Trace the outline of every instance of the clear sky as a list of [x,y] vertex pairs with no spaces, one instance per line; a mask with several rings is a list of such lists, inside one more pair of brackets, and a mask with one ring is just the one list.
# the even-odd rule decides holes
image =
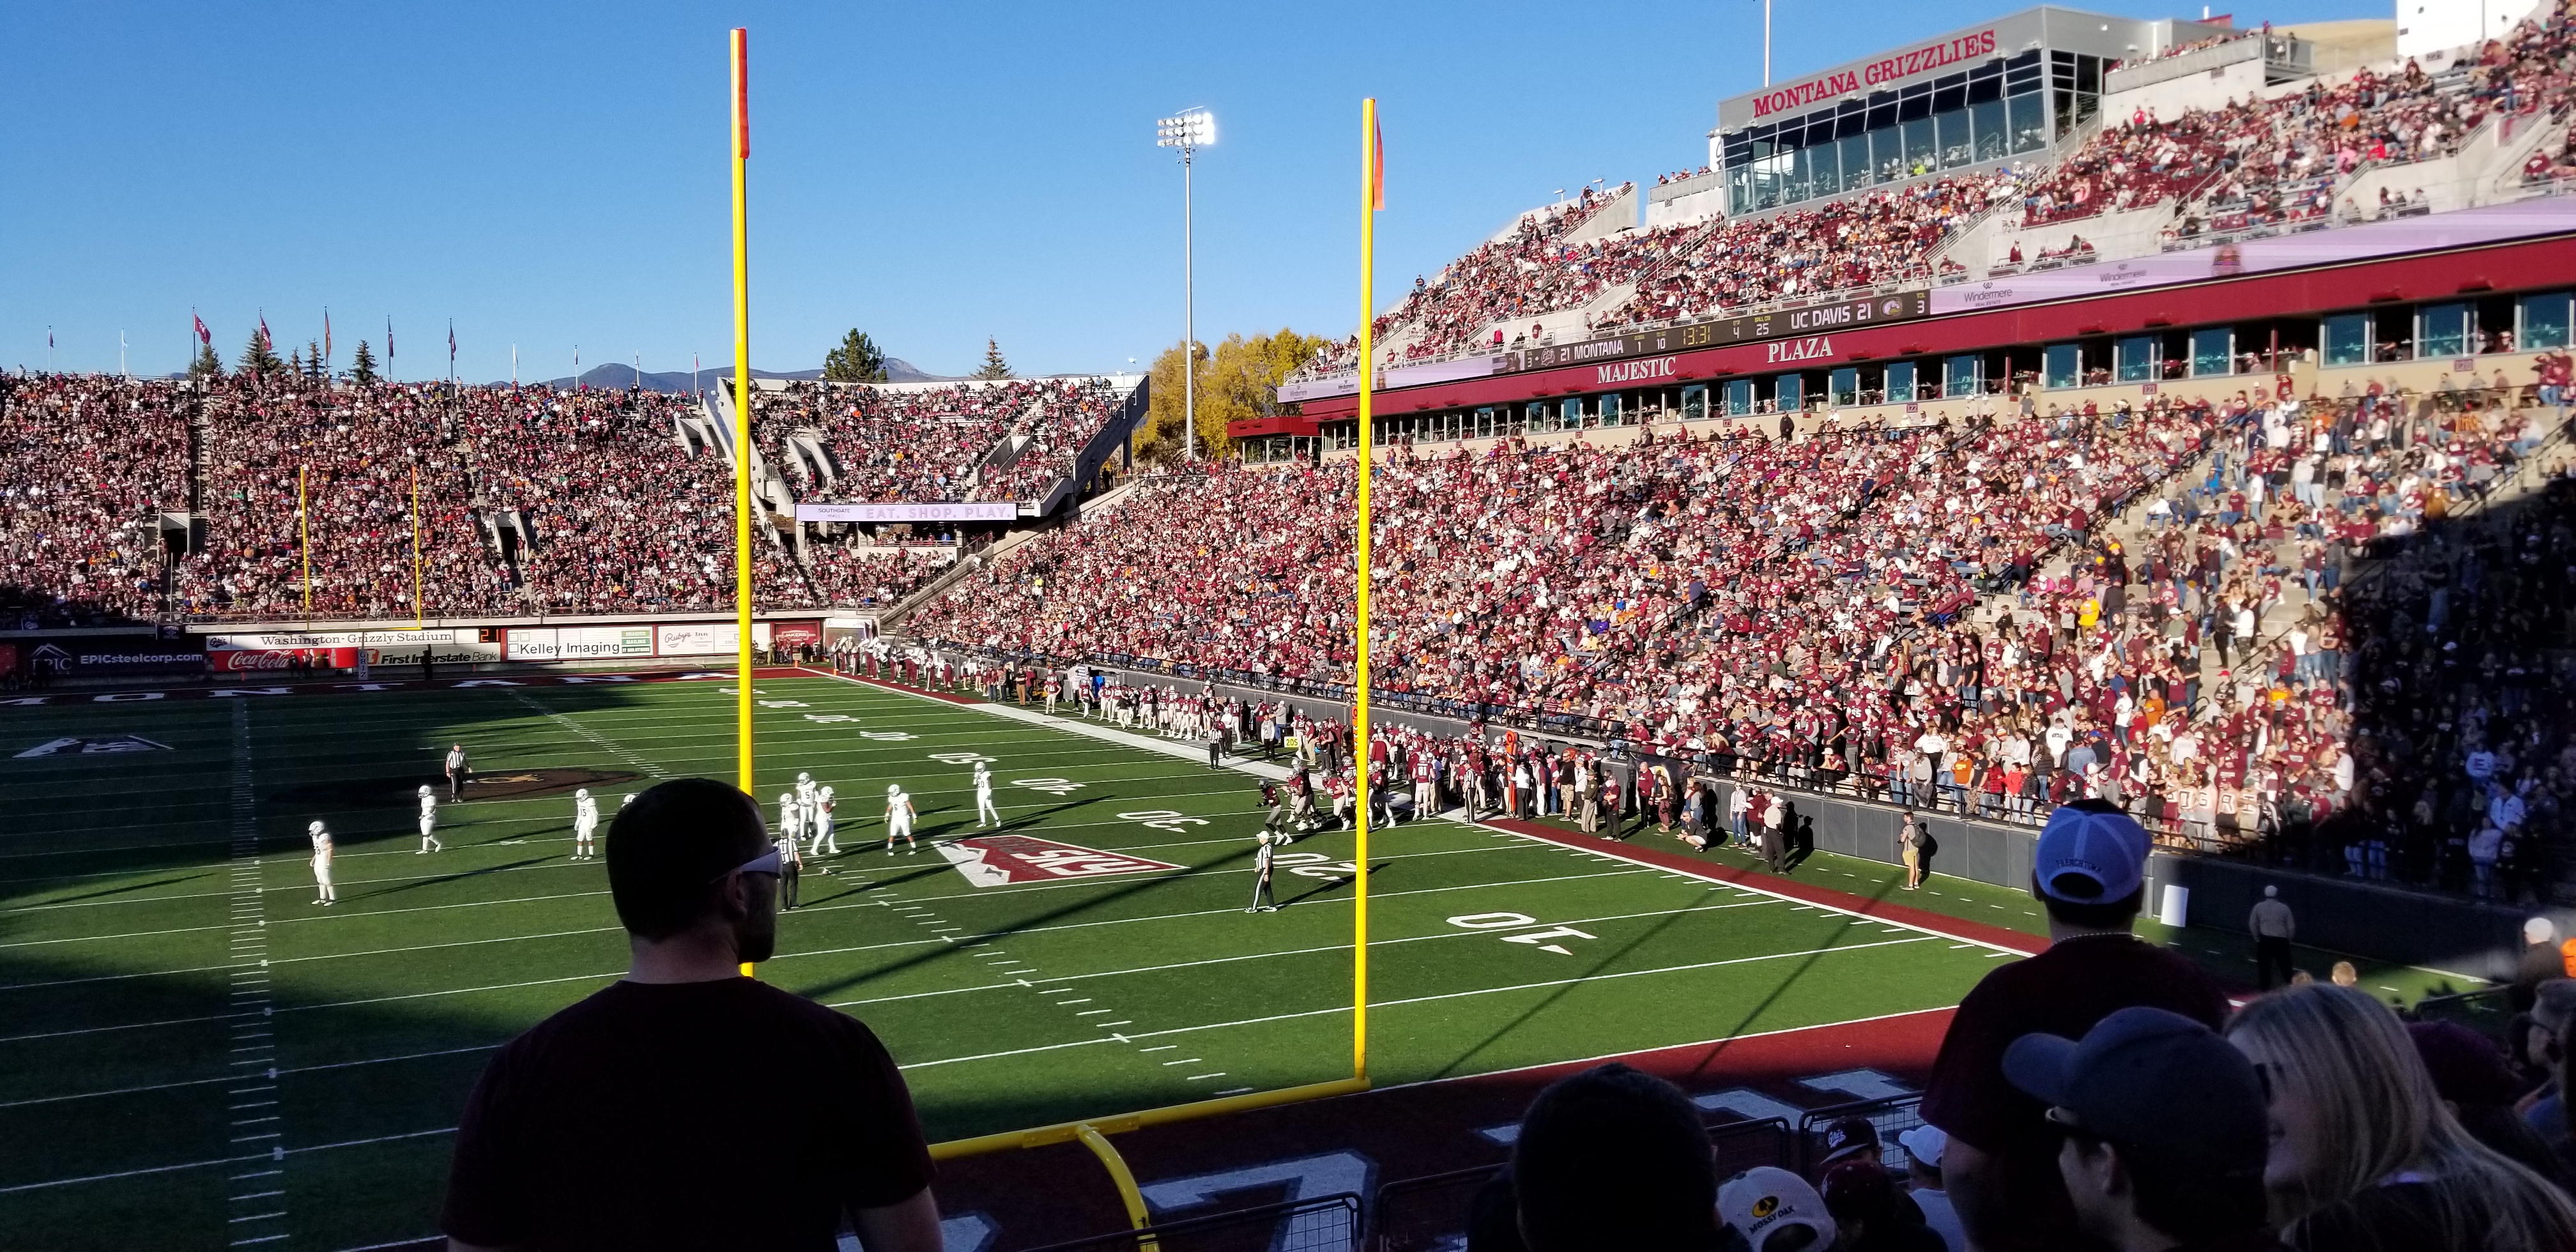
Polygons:
[[[121,329],[138,375],[182,367],[194,308],[229,363],[263,311],[281,349],[319,337],[328,305],[339,363],[393,320],[403,377],[440,376],[452,317],[465,379],[507,378],[515,342],[530,380],[640,355],[648,372],[731,362],[725,29],[751,30],[753,362],[763,369],[813,368],[846,328],[865,328],[891,353],[935,373],[966,373],[993,335],[1020,373],[1119,369],[1180,339],[1180,169],[1152,140],[1156,118],[1193,104],[1216,111],[1220,142],[1197,165],[1197,327],[1202,340],[1284,326],[1339,336],[1357,325],[1358,100],[1379,97],[1388,149],[1388,210],[1379,218],[1380,306],[1515,216],[1594,179],[1639,181],[1703,163],[1717,99],[1760,85],[1762,9],[1757,0],[1527,4],[555,4],[22,3],[0,6],[0,366],[44,367],[49,325],[62,369],[115,370]],[[2009,2],[1777,2],[1776,79],[2013,11]],[[2373,0],[2282,0],[2239,21],[2385,16]],[[2093,7],[2148,17],[2170,11],[2124,2]]]

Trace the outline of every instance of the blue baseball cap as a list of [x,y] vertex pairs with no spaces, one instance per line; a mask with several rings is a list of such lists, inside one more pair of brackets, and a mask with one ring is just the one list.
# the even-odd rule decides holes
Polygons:
[[2142,890],[2150,842],[2147,832],[2136,820],[2104,801],[2089,798],[2059,806],[2051,814],[2040,835],[2034,856],[2034,876],[2042,895],[2065,903],[2086,904],[2118,901]]

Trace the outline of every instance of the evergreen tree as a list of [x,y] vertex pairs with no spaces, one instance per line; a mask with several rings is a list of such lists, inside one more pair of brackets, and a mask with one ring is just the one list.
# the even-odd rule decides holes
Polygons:
[[376,381],[376,364],[368,342],[362,339],[355,351],[349,377],[362,386],[370,385]]
[[297,375],[305,375],[307,371],[303,358],[301,349],[291,349],[287,368],[290,373]]
[[971,377],[981,380],[1001,380],[1015,377],[998,347],[997,340],[988,337],[988,348],[984,363]]
[[327,364],[324,360],[319,340],[308,341],[305,357],[306,368],[305,375],[309,378],[318,380],[326,377]]
[[825,380],[846,383],[881,383],[887,381],[884,352],[864,333],[854,328],[848,331],[840,345],[828,352],[823,367]]
[[236,372],[257,376],[273,373],[283,368],[285,364],[274,356],[273,349],[268,341],[255,329],[237,363]]
[[210,345],[201,345],[189,368],[189,373],[192,378],[212,379],[222,377],[223,369],[220,360]]

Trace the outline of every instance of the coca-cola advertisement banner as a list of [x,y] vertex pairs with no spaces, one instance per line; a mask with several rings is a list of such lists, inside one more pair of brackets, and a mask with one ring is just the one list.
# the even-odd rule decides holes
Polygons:
[[206,636],[205,665],[216,672],[280,671],[294,668],[299,661],[308,665],[355,669],[362,648],[371,666],[418,666],[425,651],[434,665],[489,663],[503,659],[499,644],[477,642],[472,630],[407,630],[273,633]]

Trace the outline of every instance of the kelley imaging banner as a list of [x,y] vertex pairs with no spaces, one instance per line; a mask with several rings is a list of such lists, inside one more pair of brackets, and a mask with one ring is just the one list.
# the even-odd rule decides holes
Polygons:
[[614,626],[606,627],[516,627],[508,628],[506,658],[515,661],[578,660],[653,656],[655,648],[655,632],[652,626]]
[[918,522],[1009,521],[1019,517],[1016,501],[993,502],[941,502],[919,503],[843,504],[798,503],[794,515],[798,521],[903,523]]

